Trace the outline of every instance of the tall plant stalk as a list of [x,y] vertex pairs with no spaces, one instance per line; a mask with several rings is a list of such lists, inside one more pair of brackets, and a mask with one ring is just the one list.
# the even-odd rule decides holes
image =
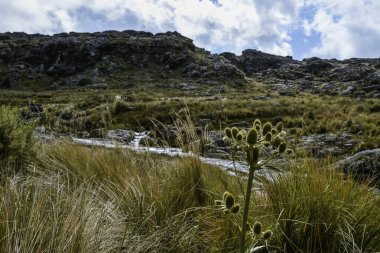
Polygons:
[[240,253],[244,253],[245,251],[245,241],[247,229],[247,225],[249,208],[251,192],[253,181],[255,169],[254,166],[250,165],[248,180],[245,198],[245,202],[243,212],[242,228],[240,244]]
[[[249,170],[247,186],[245,195],[242,189],[245,204],[243,210],[243,216],[241,228],[240,253],[244,253],[246,248],[246,238],[248,223],[249,208],[254,175],[255,171],[265,168],[270,169],[276,169],[270,166],[268,168],[266,165],[280,154],[285,152],[286,148],[286,143],[284,139],[286,133],[283,130],[283,124],[280,122],[275,128],[268,122],[262,125],[259,120],[255,120],[252,128],[247,132],[244,130],[240,130],[235,127],[225,129],[225,135],[226,133],[225,141],[229,142],[233,145],[233,150],[238,147],[247,151],[247,155],[246,160],[249,166]],[[273,150],[273,154],[260,163],[258,163],[260,153],[263,148],[271,145]],[[257,234],[266,240],[271,236],[272,232],[268,230],[262,236],[260,230]],[[234,160],[234,153],[233,158]]]

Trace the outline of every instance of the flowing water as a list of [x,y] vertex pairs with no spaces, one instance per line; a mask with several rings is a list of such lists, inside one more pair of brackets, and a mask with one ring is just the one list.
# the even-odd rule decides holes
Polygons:
[[180,148],[164,147],[149,147],[141,146],[140,142],[143,138],[147,136],[146,131],[141,133],[134,133],[134,139],[128,144],[123,144],[115,141],[104,139],[94,139],[72,138],[72,142],[83,145],[94,146],[100,146],[108,148],[126,148],[131,149],[137,152],[146,152],[158,154],[163,154],[171,156],[196,156],[205,163],[218,166],[232,173],[235,169],[238,171],[248,173],[249,166],[240,162],[234,162],[230,160],[221,159],[215,158],[202,157],[190,152],[183,152]]

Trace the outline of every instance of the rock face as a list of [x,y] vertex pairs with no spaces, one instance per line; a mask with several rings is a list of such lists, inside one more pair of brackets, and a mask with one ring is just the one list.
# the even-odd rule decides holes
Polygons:
[[284,95],[293,94],[300,91],[347,96],[356,95],[374,97],[380,97],[380,58],[366,59],[355,58],[341,61],[334,59],[327,60],[314,57],[298,61],[289,56],[284,57],[270,54],[251,49],[244,50],[240,56],[227,52],[219,54],[213,54],[194,45],[191,39],[187,38],[176,32],[154,33],[127,30],[122,32],[110,31],[90,33],[62,33],[51,36],[38,34],[14,33],[0,33],[0,87],[9,88],[27,85],[33,83],[37,83],[42,87],[48,87],[52,89],[82,86],[98,87],[113,81],[117,81],[131,85],[150,81],[163,87],[174,79],[177,83],[218,84],[235,84],[241,85],[247,82],[246,76],[265,83],[270,87]]
[[368,150],[362,151],[352,156],[345,159],[340,162],[340,166],[345,173],[349,173],[355,176],[360,179],[364,179],[373,178],[375,183],[380,186],[380,149],[374,149],[372,150]]
[[183,79],[195,80],[204,79],[217,81],[224,80],[244,82],[245,74],[223,57],[211,54],[205,50],[196,47],[191,40],[176,32],[159,33],[154,35],[148,32],[128,31],[123,32],[111,31],[92,33],[62,33],[51,36],[35,34],[15,33],[0,33],[0,72],[4,78],[0,81],[0,85],[11,87],[24,84],[29,80],[44,82],[55,82],[62,86],[84,86],[122,72],[126,76],[134,75],[140,71],[144,71],[144,75],[154,75],[161,79],[166,79],[180,75]]

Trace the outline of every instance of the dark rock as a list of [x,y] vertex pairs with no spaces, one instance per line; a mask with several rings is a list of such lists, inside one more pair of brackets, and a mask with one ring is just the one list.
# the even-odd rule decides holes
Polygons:
[[340,162],[340,166],[344,172],[354,175],[357,179],[373,179],[375,184],[380,185],[380,149],[374,149],[372,150],[368,150],[362,151],[350,157],[344,159]]
[[338,134],[320,134],[314,135],[302,136],[300,145],[297,147],[310,151],[313,155],[317,157],[336,156],[342,155],[347,153],[351,151],[357,145],[357,141],[354,140],[350,134],[344,133]]

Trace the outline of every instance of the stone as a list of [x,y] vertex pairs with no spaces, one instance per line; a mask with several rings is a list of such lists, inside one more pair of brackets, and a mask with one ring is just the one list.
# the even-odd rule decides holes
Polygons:
[[114,130],[108,130],[106,133],[106,138],[109,139],[110,139],[125,143],[129,143],[133,140],[135,135],[133,131],[126,130],[122,129],[116,129]]
[[346,158],[340,161],[339,166],[345,173],[350,174],[359,179],[373,179],[375,184],[380,185],[380,148],[377,149],[367,150],[359,152],[352,156]]

